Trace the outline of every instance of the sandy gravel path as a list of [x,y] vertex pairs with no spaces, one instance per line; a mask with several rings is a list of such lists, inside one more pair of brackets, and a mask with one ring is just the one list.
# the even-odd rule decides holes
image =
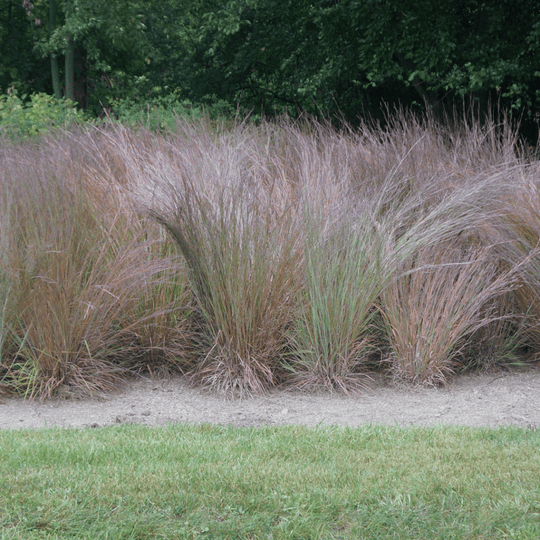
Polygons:
[[120,391],[103,399],[56,399],[43,402],[9,398],[0,402],[0,429],[37,428],[48,426],[79,427],[93,427],[126,423],[138,423],[150,425],[184,422],[192,424],[203,423],[229,424],[240,427],[287,424],[301,424],[313,426],[319,423],[358,426],[369,423],[430,426],[438,424],[477,426],[493,426],[514,425],[533,428],[540,427],[540,368],[532,368],[524,372],[512,372],[459,376],[446,388],[409,388],[381,383],[375,384],[362,396],[350,397],[335,393],[304,393],[288,390],[276,390],[267,395],[240,400],[231,400],[189,386],[183,377],[166,380],[137,379],[129,383]]

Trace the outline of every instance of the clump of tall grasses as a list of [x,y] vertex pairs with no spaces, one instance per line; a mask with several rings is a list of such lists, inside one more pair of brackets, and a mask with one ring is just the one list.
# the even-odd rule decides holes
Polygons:
[[185,132],[168,141],[152,163],[141,162],[132,164],[132,176],[137,179],[135,192],[142,208],[171,235],[184,257],[196,308],[193,314],[198,328],[199,359],[191,372],[192,380],[217,390],[232,391],[240,394],[261,392],[282,381],[282,357],[287,344],[286,330],[291,321],[296,291],[300,282],[298,271],[301,253],[297,223],[297,203],[286,196],[282,179],[272,177],[268,170],[270,156],[260,153],[259,141],[250,140],[252,133],[239,131],[223,134],[217,141],[211,132],[188,137]]
[[351,216],[347,219],[340,215],[340,221],[325,230],[312,210],[306,225],[306,241],[304,259],[304,286],[299,301],[298,312],[291,329],[291,341],[293,349],[288,366],[292,374],[290,382],[300,388],[308,389],[321,386],[346,392],[361,390],[365,381],[365,364],[369,361],[377,346],[375,318],[375,301],[385,285],[384,268],[386,261],[383,255],[384,237],[368,212],[355,219]]
[[539,214],[536,210],[540,179],[539,168],[527,158],[510,126],[462,121],[449,128],[402,113],[396,115],[385,129],[368,125],[340,130],[310,121],[264,123],[253,125],[179,120],[174,130],[158,134],[117,124],[55,133],[27,144],[0,143],[0,223],[0,391],[44,397],[66,387],[75,393],[112,390],[129,373],[185,372],[194,383],[238,394],[259,393],[283,383],[306,389],[321,387],[348,392],[362,390],[372,369],[389,369],[393,375],[413,383],[443,384],[453,370],[517,358],[517,348],[527,347],[533,358],[540,350]]
[[520,265],[518,276],[518,283],[512,294],[512,310],[519,325],[520,340],[527,347],[532,358],[538,360],[540,352],[540,169],[537,163],[521,167],[515,171],[510,193],[499,200],[500,218],[496,226],[491,228],[489,232],[493,242],[497,246],[500,259],[510,266],[516,262],[526,260],[527,264]]
[[508,274],[500,271],[500,266],[488,249],[475,246],[464,246],[460,239],[454,239],[446,243],[423,248],[403,265],[397,278],[385,290],[382,296],[382,309],[390,344],[391,367],[394,375],[415,384],[422,383],[434,384],[443,383],[461,358],[471,336],[497,318],[497,313],[491,313],[489,307],[511,289],[512,280]]
[[2,344],[0,384],[3,391],[41,397],[51,396],[60,387],[75,395],[108,391],[116,387],[127,373],[137,368],[133,359],[140,356],[140,329],[149,326],[153,317],[173,309],[170,303],[149,308],[147,298],[158,288],[169,287],[174,268],[170,258],[154,256],[156,239],[134,214],[128,211],[129,205],[117,198],[122,196],[114,186],[94,185],[93,178],[85,173],[84,158],[84,133],[42,141],[41,147],[6,145],[2,158],[6,166],[2,178],[2,215],[8,222],[2,233],[2,274],[3,279]]

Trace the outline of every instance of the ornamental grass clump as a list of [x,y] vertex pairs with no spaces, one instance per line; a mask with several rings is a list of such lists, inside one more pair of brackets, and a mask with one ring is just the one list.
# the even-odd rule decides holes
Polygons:
[[490,231],[493,241],[497,243],[499,257],[508,265],[515,264],[515,261],[523,261],[519,268],[518,283],[512,296],[514,318],[519,329],[519,342],[527,348],[531,361],[540,359],[540,167],[535,163],[516,169],[511,179],[512,191],[499,201],[501,216],[498,226]]
[[401,267],[401,274],[382,294],[382,310],[389,340],[391,369],[394,376],[413,384],[443,384],[459,363],[474,333],[491,322],[499,316],[487,308],[499,299],[513,287],[509,274],[500,272],[500,266],[492,250],[472,245],[467,247],[460,238],[422,249]]
[[145,169],[146,181],[139,191],[141,203],[147,207],[150,215],[168,231],[177,244],[186,262],[192,291],[196,302],[195,320],[199,326],[199,357],[192,372],[192,380],[214,389],[237,394],[261,393],[280,382],[282,374],[281,357],[287,344],[286,329],[290,323],[292,304],[299,277],[297,271],[299,255],[295,205],[285,204],[279,182],[268,178],[264,149],[239,130],[235,134],[223,133],[216,142],[211,134],[204,134],[193,140],[180,132],[168,145],[169,154],[162,152],[151,168]]
[[329,229],[320,226],[324,221],[311,212],[308,220],[304,261],[304,286],[301,297],[300,308],[291,330],[291,342],[293,349],[288,366],[291,373],[290,382],[298,388],[307,389],[322,387],[331,390],[336,389],[347,393],[363,390],[366,380],[366,365],[377,348],[378,342],[375,321],[375,302],[385,284],[386,262],[384,255],[384,237],[378,229],[372,215],[367,210],[356,217],[342,218]]
[[[9,347],[4,349],[0,371],[2,391],[40,397],[50,397],[62,386],[75,395],[112,390],[135,367],[129,358],[141,348],[134,336],[134,330],[141,322],[133,323],[134,313],[140,314],[143,298],[160,283],[166,282],[170,264],[167,259],[151,256],[155,241],[142,223],[118,197],[122,194],[118,190],[94,184],[84,165],[85,157],[84,133],[74,133],[42,140],[39,147],[27,145],[5,148],[3,158],[7,165],[0,180],[3,196],[10,201],[9,227],[1,234],[6,248],[2,254],[3,272],[10,284],[7,314],[3,321]],[[144,315],[149,319],[153,315],[146,310]]]
[[518,348],[521,341],[520,335],[508,335],[509,328],[519,329],[522,323],[511,304],[518,286],[518,276],[529,263],[525,256],[504,259],[500,254],[505,241],[495,237],[502,219],[500,200],[512,196],[512,183],[505,184],[500,180],[511,177],[503,164],[500,172],[472,177],[457,188],[433,195],[426,189],[418,195],[429,204],[419,203],[413,212],[400,213],[401,218],[394,220],[397,232],[392,249],[402,251],[401,264],[396,269],[395,277],[381,296],[381,313],[385,323],[389,347],[388,356],[393,374],[398,378],[416,384],[442,384],[456,368],[479,364],[478,359],[467,358],[472,353],[486,353],[485,340],[489,335],[492,342],[498,341],[501,347],[501,358]]
[[206,350],[193,375],[194,379],[214,389],[244,393],[259,393],[280,382],[280,355],[285,347],[284,331],[290,320],[290,295],[295,286],[295,239],[290,230],[289,218],[285,216],[273,223],[243,198],[240,190],[231,194],[232,199],[223,194],[216,209],[207,208],[205,202],[188,189],[176,203],[169,215],[154,212],[153,216],[169,231],[180,247],[188,264],[191,281],[201,319],[202,343]]

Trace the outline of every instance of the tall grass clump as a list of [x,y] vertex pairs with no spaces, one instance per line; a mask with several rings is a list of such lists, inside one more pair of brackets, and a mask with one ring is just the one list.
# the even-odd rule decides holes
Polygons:
[[520,322],[520,336],[532,359],[537,361],[540,356],[540,169],[537,162],[517,169],[512,186],[512,193],[500,199],[501,218],[497,226],[490,231],[494,242],[497,242],[499,257],[509,265],[517,261],[526,261],[519,269],[518,284],[513,294],[514,311]]
[[363,217],[336,224],[325,234],[312,214],[307,229],[304,263],[304,290],[300,309],[292,327],[291,341],[293,346],[292,358],[289,363],[292,384],[300,388],[324,387],[348,392],[362,389],[365,378],[365,367],[378,345],[375,320],[375,302],[385,284],[384,273],[384,239],[367,212]]
[[[381,186],[390,185],[383,209],[392,226],[388,247],[394,255],[393,276],[379,300],[385,328],[383,337],[388,348],[383,357],[389,359],[393,374],[412,383],[444,383],[448,374],[473,351],[485,353],[487,335],[491,343],[500,342],[500,357],[512,356],[523,340],[519,334],[523,320],[517,316],[513,305],[517,274],[525,267],[525,252],[519,257],[500,257],[500,246],[509,239],[494,235],[499,228],[502,215],[500,201],[511,197],[517,171],[523,171],[524,163],[518,158],[519,145],[514,131],[505,123],[487,122],[483,125],[461,118],[442,127],[429,118],[421,120],[411,115],[399,114],[392,118],[388,129],[363,127],[363,140],[370,153],[380,155],[375,186],[378,192],[385,194]],[[476,363],[469,358],[464,364]]]
[[278,383],[280,375],[280,355],[284,352],[286,327],[290,320],[289,297],[295,286],[295,241],[290,232],[289,218],[285,216],[273,224],[257,207],[250,207],[240,189],[228,195],[222,193],[216,208],[208,208],[204,202],[189,189],[177,201],[169,215],[154,213],[155,218],[169,231],[180,247],[189,267],[194,292],[201,317],[203,339],[206,343],[207,352],[194,373],[194,378],[213,388],[243,392],[260,392]]
[[283,123],[274,132],[271,139],[275,146],[275,173],[287,181],[289,197],[299,201],[297,220],[302,248],[301,268],[302,286],[296,298],[294,319],[288,331],[290,349],[285,360],[290,383],[299,388],[306,389],[321,387],[349,392],[361,390],[365,381],[365,367],[377,344],[373,337],[374,302],[381,290],[384,264],[382,246],[385,240],[370,201],[352,188],[357,166],[362,158],[367,162],[371,157],[349,138],[327,126],[309,122],[299,124]]
[[445,243],[423,248],[401,268],[401,274],[382,294],[383,316],[387,329],[390,345],[391,368],[394,376],[415,384],[437,384],[444,383],[462,357],[472,336],[498,317],[491,304],[501,299],[512,288],[512,282],[507,273],[501,273],[500,265],[490,249],[474,246],[465,246],[459,238]]
[[4,330],[12,347],[2,356],[1,381],[3,390],[30,396],[51,396],[61,385],[76,394],[100,392],[113,389],[133,367],[129,356],[139,349],[134,330],[133,313],[140,313],[143,299],[167,275],[168,259],[152,257],[152,240],[144,227],[119,199],[119,191],[94,185],[81,163],[84,159],[84,140],[62,135],[59,139],[42,140],[40,147],[24,145],[4,147],[3,160],[7,165],[1,178],[2,190],[11,201],[8,227],[2,238],[7,249],[2,254],[4,272],[10,284],[8,318],[4,317]]
[[286,345],[286,329],[290,322],[293,298],[298,279],[298,233],[296,229],[294,204],[283,196],[280,183],[268,175],[261,148],[241,130],[216,134],[200,126],[187,126],[162,146],[152,163],[133,164],[133,177],[140,176],[139,197],[151,216],[168,231],[177,244],[185,260],[197,309],[193,317],[199,328],[199,358],[192,372],[192,380],[214,389],[241,394],[262,392],[280,382],[282,373],[280,360]]

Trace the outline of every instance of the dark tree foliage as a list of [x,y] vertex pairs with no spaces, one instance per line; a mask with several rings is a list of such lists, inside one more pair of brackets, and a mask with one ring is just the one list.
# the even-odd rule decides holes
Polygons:
[[[78,102],[83,109],[89,106],[97,112],[101,110],[100,102],[107,102],[127,81],[130,85],[136,74],[143,71],[148,49],[140,13],[141,3],[133,0],[3,0],[3,9],[0,13],[0,45],[1,49],[0,84],[3,91],[12,86],[20,92],[44,91],[54,94],[53,79],[57,68],[63,96]],[[54,55],[59,60],[55,66],[49,59]]]
[[[0,84],[4,92],[11,84],[26,89],[52,91],[51,63],[43,60],[53,54],[63,59],[73,39],[75,83],[86,87],[86,102],[96,109],[118,98],[147,100],[169,95],[203,104],[219,99],[265,115],[286,112],[331,116],[341,115],[351,121],[366,114],[377,115],[383,104],[428,108],[440,119],[457,107],[473,107],[480,120],[498,105],[533,123],[540,114],[540,3],[536,0],[456,0],[449,2],[438,0],[190,0],[58,0],[56,28],[48,29],[49,0],[21,1],[3,0],[0,10]],[[59,62],[63,78],[69,65]]]
[[540,4],[535,0],[510,0],[494,2],[459,0],[453,2],[400,0],[321,0],[313,2],[302,0],[247,0],[226,2],[221,10],[209,13],[201,27],[201,34],[214,36],[214,41],[205,56],[207,64],[220,73],[221,86],[207,87],[222,94],[240,96],[252,106],[268,109],[278,106],[290,106],[313,113],[320,111],[329,114],[342,113],[348,118],[380,107],[381,102],[428,105],[436,115],[448,111],[459,103],[476,104],[479,115],[488,113],[488,103],[502,101],[502,105],[532,114],[537,112],[540,87]]
[[50,90],[50,73],[42,68],[43,61],[38,55],[32,54],[32,49],[38,38],[42,21],[30,18],[21,0],[0,0],[0,91],[6,92],[14,87],[22,93],[46,91]]

